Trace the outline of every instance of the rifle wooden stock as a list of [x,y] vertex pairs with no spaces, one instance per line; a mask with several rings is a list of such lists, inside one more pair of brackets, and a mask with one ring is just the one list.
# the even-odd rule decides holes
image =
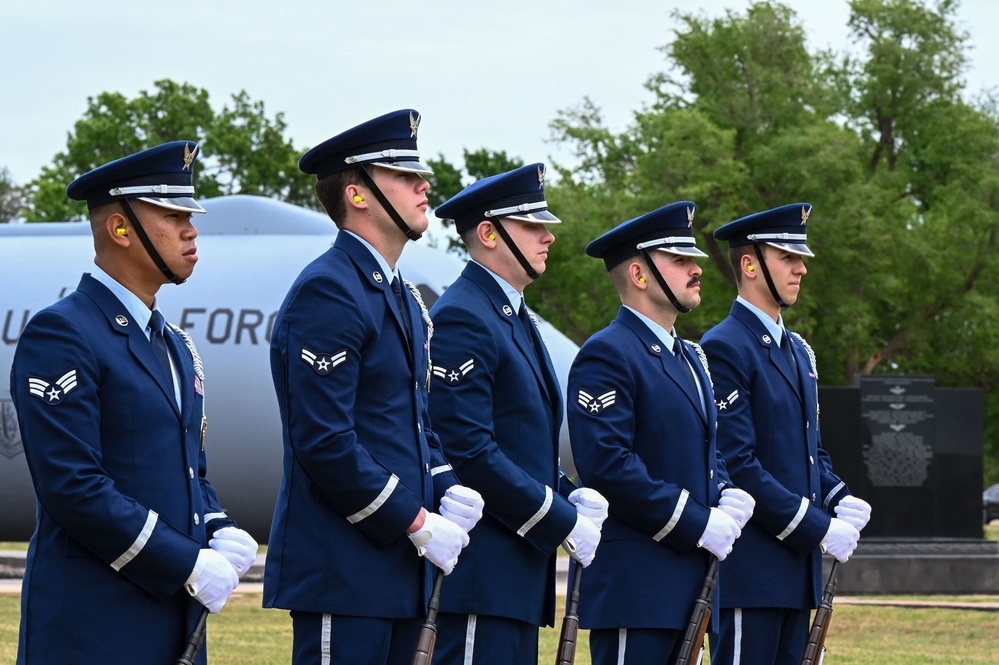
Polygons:
[[565,615],[562,622],[560,638],[556,658],[556,665],[573,665],[575,656],[579,622],[578,617],[578,610],[580,593],[581,577],[583,569],[581,565],[576,565],[574,581],[570,594]]
[[674,665],[692,665],[699,662],[707,628],[710,621],[712,597],[717,584],[718,570],[718,558],[711,556],[708,571],[704,581],[702,592],[696,600]]
[[413,665],[431,665],[437,634],[436,619],[439,607],[439,602],[443,576],[442,569],[437,569],[431,596],[428,602],[428,611],[424,622],[419,629],[411,663]]
[[209,615],[209,611],[205,606],[201,612],[194,628],[188,639],[185,649],[181,655],[176,661],[176,665],[194,665],[201,647],[205,639],[206,631],[206,623]]
[[822,601],[815,613],[812,626],[809,634],[801,665],[817,665],[821,662],[827,633],[833,609],[832,605],[835,594],[839,561],[835,560],[832,565],[828,581],[824,589]]

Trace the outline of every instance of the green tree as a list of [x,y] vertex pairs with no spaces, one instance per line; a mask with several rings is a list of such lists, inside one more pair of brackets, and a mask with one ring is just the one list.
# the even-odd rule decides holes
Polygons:
[[24,194],[23,189],[14,182],[8,168],[4,166],[0,171],[0,223],[8,223],[18,218],[24,207]]
[[88,100],[88,108],[68,136],[67,145],[28,187],[28,204],[25,214],[27,221],[61,221],[84,218],[86,210],[85,204],[68,200],[64,188],[79,175],[102,164],[164,142],[180,139],[196,140],[202,147],[194,182],[200,198],[208,198],[225,194],[246,193],[278,198],[300,205],[315,207],[310,178],[297,170],[297,158],[302,153],[283,137],[286,127],[282,113],[269,120],[262,102],[253,102],[244,91],[232,96],[231,103],[217,113],[210,107],[208,91],[168,80],[159,80],[152,92],[143,91],[131,101],[119,93],[106,92]]

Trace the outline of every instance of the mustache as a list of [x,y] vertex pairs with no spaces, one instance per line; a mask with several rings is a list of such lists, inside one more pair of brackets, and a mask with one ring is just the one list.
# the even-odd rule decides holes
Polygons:
[[701,278],[699,277],[694,277],[687,283],[687,287],[685,288],[691,288],[694,286],[701,284]]

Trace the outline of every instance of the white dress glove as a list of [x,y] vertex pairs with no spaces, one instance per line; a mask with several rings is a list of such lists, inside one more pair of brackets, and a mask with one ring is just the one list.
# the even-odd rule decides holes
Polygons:
[[735,488],[725,488],[721,493],[719,500],[718,508],[724,511],[737,522],[741,531],[752,516],[755,506],[755,501],[751,495],[743,490]]
[[423,526],[415,532],[408,535],[416,548],[419,555],[425,557],[438,567],[447,575],[453,571],[461,551],[469,542],[469,537],[467,533],[462,527],[439,514],[427,512]]
[[447,489],[440,505],[440,514],[444,517],[459,525],[467,534],[481,518],[483,513],[484,501],[480,494],[473,489],[459,485],[454,485]]
[[223,555],[211,549],[203,549],[199,551],[195,566],[186,583],[187,592],[204,605],[212,613],[217,613],[222,609],[229,596],[239,583],[239,579],[232,565]]
[[853,525],[842,519],[832,517],[827,533],[820,543],[821,550],[830,554],[841,562],[846,562],[856,548],[859,538],[859,532]]
[[843,498],[834,509],[837,517],[850,524],[860,532],[868,523],[871,515],[871,506],[865,501],[857,497],[851,495]]
[[210,548],[216,551],[228,560],[240,578],[247,572],[255,561],[258,548],[258,544],[246,531],[233,527],[226,527],[216,531],[209,543]]
[[577,512],[576,524],[561,545],[569,554],[585,568],[592,563],[601,537],[600,529],[587,517]]
[[706,527],[697,543],[698,547],[705,549],[715,556],[719,561],[723,561],[731,551],[737,538],[741,535],[741,530],[736,520],[725,511],[720,508],[712,507],[710,511]]
[[598,492],[590,488],[583,487],[572,491],[567,497],[570,502],[575,505],[578,514],[588,518],[599,530],[608,516],[608,512],[609,502]]

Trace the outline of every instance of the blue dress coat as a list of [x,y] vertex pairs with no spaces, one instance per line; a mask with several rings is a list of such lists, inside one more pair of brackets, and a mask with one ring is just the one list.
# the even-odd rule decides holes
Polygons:
[[751,494],[756,501],[754,513],[729,557],[720,565],[722,607],[771,607],[803,609],[818,607],[822,584],[820,543],[828,529],[835,505],[850,492],[833,470],[830,459],[820,442],[817,372],[812,351],[799,336],[789,334],[797,370],[789,367],[783,353],[758,317],[739,301],[734,302],[728,317],[706,333],[701,341],[711,367],[718,409],[718,444],[733,483]]
[[369,250],[349,233],[340,232],[331,248],[304,269],[292,286],[275,319],[271,343],[271,369],[283,427],[283,473],[274,514],[265,569],[263,606],[317,613],[392,619],[420,617],[425,610],[432,580],[431,564],[419,556],[405,532],[422,508],[434,511],[445,488],[456,482],[427,419],[430,333],[422,306],[408,289],[403,289],[407,313],[399,310],[387,276]]
[[453,573],[443,581],[441,612],[501,616],[536,625],[553,625],[555,604],[555,556],[558,547],[575,525],[577,511],[562,495],[569,487],[562,483],[558,460],[558,437],[563,415],[562,396],[550,357],[535,326],[531,337],[510,305],[510,301],[494,278],[480,265],[470,262],[430,310],[435,328],[431,401],[431,416],[446,453],[462,483],[479,491],[485,502],[485,514],[473,531]]
[[222,512],[214,489],[206,478],[206,459],[201,435],[205,386],[199,360],[179,330],[168,325],[165,337],[179,377],[181,407],[144,331],[110,290],[86,273],[76,291],[34,316],[20,337],[11,370],[11,394],[16,406],[27,460],[37,496],[36,529],[30,542],[22,591],[22,613],[18,663],[173,663],[181,652],[202,606],[183,589],[200,552],[216,529],[235,524]]
[[580,626],[586,628],[684,629],[707,572],[710,555],[695,546],[707,523],[710,508],[717,505],[720,488],[729,483],[725,466],[715,446],[716,416],[709,377],[693,345],[684,341],[686,354],[704,392],[702,399],[671,352],[634,312],[622,306],[614,322],[585,341],[574,361],[569,375],[568,418],[572,450],[581,483],[602,493],[609,503],[609,517],[604,524],[599,552],[583,574],[580,605]]

